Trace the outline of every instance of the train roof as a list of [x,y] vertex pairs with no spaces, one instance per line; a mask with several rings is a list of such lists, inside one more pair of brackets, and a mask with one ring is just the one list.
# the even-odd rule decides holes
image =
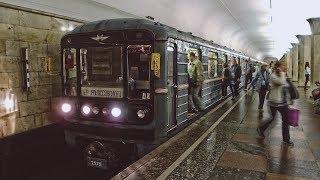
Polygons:
[[236,53],[240,55],[240,52],[234,50],[226,47],[227,46],[222,46],[211,41],[206,40],[202,38],[192,35],[192,33],[187,33],[161,23],[148,20],[144,19],[128,18],[121,18],[119,19],[110,19],[97,21],[86,23],[82,25],[77,27],[72,31],[66,34],[66,36],[73,34],[84,33],[88,33],[98,31],[116,30],[131,29],[145,29],[150,31],[154,33],[156,40],[166,40],[169,38],[175,38],[191,42],[200,43],[213,46],[222,49]]

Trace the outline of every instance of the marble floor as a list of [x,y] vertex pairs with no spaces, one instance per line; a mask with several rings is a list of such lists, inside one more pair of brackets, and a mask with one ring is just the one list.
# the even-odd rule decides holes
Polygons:
[[291,140],[295,143],[293,147],[289,147],[282,144],[281,125],[280,117],[267,129],[265,139],[261,139],[256,132],[256,128],[262,120],[268,117],[268,110],[266,106],[263,113],[257,112],[258,100],[258,95],[250,92],[241,94],[239,98],[234,101],[228,101],[210,112],[183,131],[114,177],[113,179],[225,179],[320,179],[320,115],[313,115],[313,109],[312,102],[303,91],[300,91],[301,98],[296,103],[300,110],[300,121],[298,127],[290,127]]

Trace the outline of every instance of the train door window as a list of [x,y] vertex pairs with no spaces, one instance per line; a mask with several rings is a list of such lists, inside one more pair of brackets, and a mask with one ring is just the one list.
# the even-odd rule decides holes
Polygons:
[[174,84],[173,80],[174,72],[173,73],[174,69],[173,64],[174,56],[173,58],[174,54],[173,55],[174,48],[172,44],[172,46],[170,45],[167,46],[166,56],[167,56],[168,76],[167,84],[169,85],[173,85]]
[[151,46],[149,45],[129,45],[127,48],[127,64],[128,64],[127,68],[128,75],[127,73],[128,81],[128,97],[131,99],[150,99],[150,72],[151,50]]
[[208,69],[208,74],[209,78],[214,78],[218,76],[218,54],[215,52],[210,52],[209,54]]
[[76,49],[72,48],[67,48],[63,50],[63,71],[64,87],[64,91],[65,95],[74,96],[78,95],[77,94],[77,73],[76,54]]

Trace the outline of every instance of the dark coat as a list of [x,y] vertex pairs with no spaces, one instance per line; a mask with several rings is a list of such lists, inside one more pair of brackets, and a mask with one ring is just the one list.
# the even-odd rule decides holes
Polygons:
[[227,85],[231,83],[231,77],[232,79],[231,74],[231,73],[229,68],[225,68],[224,71],[224,81],[226,85],[227,83]]
[[235,79],[240,79],[242,74],[242,71],[240,65],[236,64],[235,67],[236,65],[235,72]]

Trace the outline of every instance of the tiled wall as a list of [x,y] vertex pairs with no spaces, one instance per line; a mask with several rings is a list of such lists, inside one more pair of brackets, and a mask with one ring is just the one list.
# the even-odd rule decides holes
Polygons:
[[[78,26],[80,23],[49,16],[41,14],[28,12],[20,10],[0,7],[0,97],[4,97],[0,101],[0,109],[4,107],[5,94],[14,94],[17,101],[16,108],[11,111],[6,113],[0,111],[0,137],[29,130],[49,124],[48,120],[49,102],[49,98],[53,96],[58,96],[61,91],[60,72],[60,48],[59,46],[61,38],[65,32],[60,31],[62,26]],[[22,90],[22,77],[21,48],[28,48],[29,52],[30,91],[26,92]],[[45,59],[52,58],[52,72],[45,72]]]

